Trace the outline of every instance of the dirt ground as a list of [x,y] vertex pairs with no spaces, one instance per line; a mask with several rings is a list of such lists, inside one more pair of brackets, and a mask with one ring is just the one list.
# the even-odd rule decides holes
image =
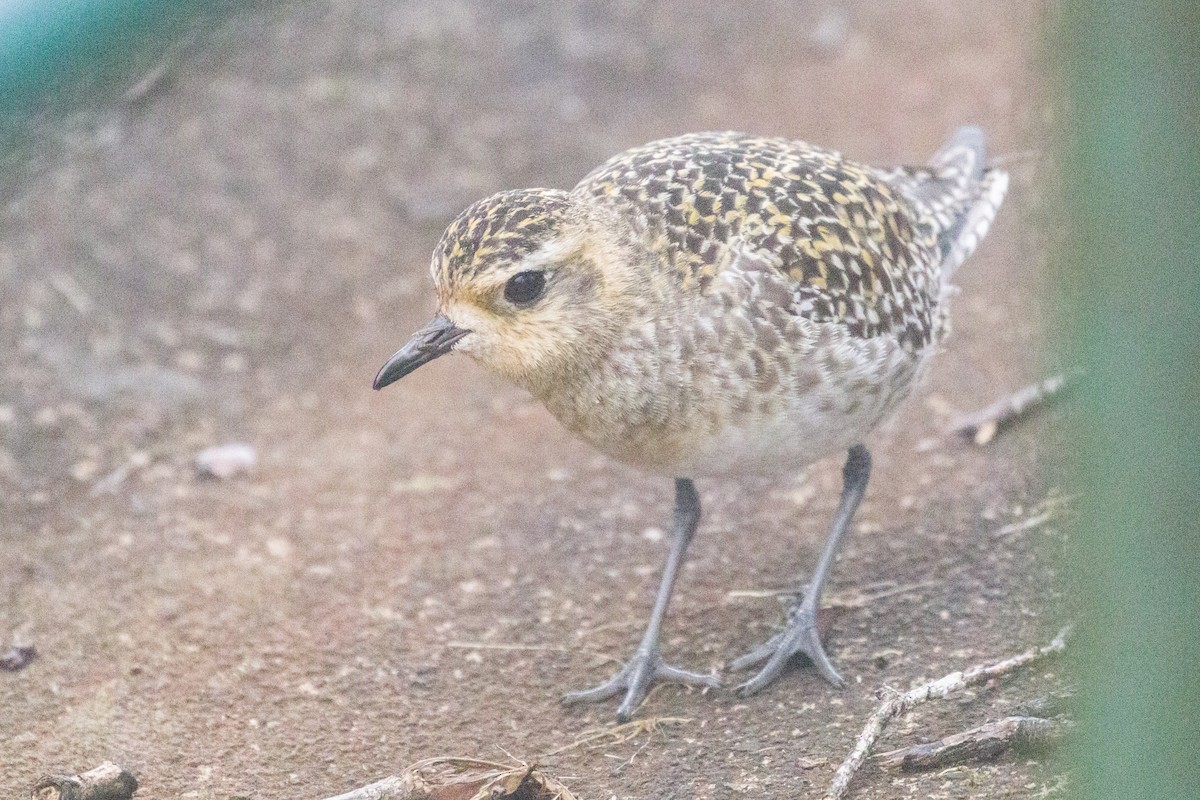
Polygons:
[[[1047,102],[1039,66],[1039,2],[520,3],[308,0],[245,9],[201,30],[147,97],[101,104],[43,123],[32,160],[4,177],[0,253],[0,638],[34,643],[39,658],[21,672],[0,673],[0,795],[19,798],[42,772],[76,772],[111,758],[139,775],[142,798],[323,798],[394,773],[419,758],[450,755],[538,760],[583,798],[805,797],[820,794],[885,686],[899,688],[1048,641],[1066,616],[1056,583],[1054,522],[997,538],[997,529],[1030,517],[1055,487],[1058,411],[1033,419],[981,449],[944,435],[950,417],[1046,374],[1046,245],[1038,226]],[[837,692],[802,665],[755,698],[669,686],[653,692],[639,719],[673,718],[630,739],[543,756],[613,722],[615,704],[562,708],[559,693],[599,682],[639,639],[663,560],[672,489],[582,449],[531,399],[461,357],[442,360],[381,394],[369,389],[375,370],[433,310],[427,259],[442,228],[465,204],[501,188],[568,185],[612,153],[665,135],[726,127],[807,139],[877,163],[921,161],[961,122],[981,123],[1014,172],[1010,198],[989,238],[960,274],[954,334],[925,388],[872,439],[875,475],[826,599],[844,607],[831,632],[830,655],[851,684]],[[664,653],[687,668],[716,668],[765,638],[782,619],[779,600],[749,591],[785,588],[814,564],[837,499],[841,463],[831,460],[772,483],[700,484],[705,513],[665,629]],[[922,775],[892,775],[868,764],[854,798],[1033,797],[1060,793],[1062,765],[1012,758]],[[944,735],[999,717],[1061,683],[1052,664],[905,717],[884,738],[885,749]],[[261,460],[253,474],[225,481],[198,479],[191,462],[202,447],[237,439],[254,444]]]

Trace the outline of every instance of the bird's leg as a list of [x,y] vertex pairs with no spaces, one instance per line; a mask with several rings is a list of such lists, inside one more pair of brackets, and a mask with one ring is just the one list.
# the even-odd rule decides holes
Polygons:
[[823,648],[816,627],[816,618],[822,590],[855,511],[863,497],[870,476],[871,458],[865,446],[857,445],[850,449],[843,470],[843,489],[831,531],[815,571],[799,605],[790,612],[785,629],[762,645],[730,664],[733,670],[743,670],[762,662],[767,662],[754,677],[738,687],[739,694],[748,695],[761,690],[781,674],[788,659],[797,654],[804,654],[812,661],[825,679],[840,689],[845,682],[832,665]]
[[658,679],[693,685],[719,687],[717,676],[688,672],[666,664],[659,653],[660,628],[668,607],[677,573],[700,518],[700,503],[694,484],[690,479],[678,478],[675,483],[676,493],[673,540],[648,626],[636,653],[622,668],[607,681],[593,689],[568,693],[562,699],[567,704],[605,700],[624,691],[625,696],[617,712],[619,722],[627,722],[645,697],[653,683]]

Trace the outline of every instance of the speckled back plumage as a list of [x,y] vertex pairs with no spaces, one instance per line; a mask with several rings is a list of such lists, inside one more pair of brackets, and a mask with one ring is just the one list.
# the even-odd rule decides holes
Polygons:
[[606,201],[623,210],[672,267],[682,285],[705,291],[713,278],[740,255],[767,261],[789,277],[796,289],[795,312],[816,322],[837,321],[864,339],[885,333],[897,337],[910,351],[925,347],[941,335],[945,316],[937,313],[946,236],[977,196],[982,152],[971,163],[944,158],[929,168],[882,171],[845,160],[840,154],[801,142],[726,132],[691,134],[652,143],[618,155],[585,178],[573,191]]

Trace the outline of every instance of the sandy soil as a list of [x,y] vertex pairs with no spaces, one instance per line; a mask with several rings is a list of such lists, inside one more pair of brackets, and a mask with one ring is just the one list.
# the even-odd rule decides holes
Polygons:
[[[495,189],[569,184],[610,154],[657,137],[698,129],[733,128],[805,138],[875,162],[922,161],[960,122],[982,123],[1001,155],[1039,150],[1047,105],[1037,63],[1039,3],[554,3],[327,1],[245,9],[198,34],[164,83],[139,102],[103,102],[42,125],[34,159],[5,177],[0,227],[0,635],[34,643],[40,657],[24,671],[0,674],[0,795],[21,797],[40,772],[75,772],[112,758],[135,771],[145,798],[326,797],[438,754],[534,759],[612,721],[613,704],[563,709],[558,693],[598,682],[636,644],[659,575],[672,489],[581,449],[529,398],[460,357],[443,360],[381,394],[369,390],[375,369],[432,310],[426,263],[441,228],[462,206]],[[831,632],[831,655],[851,685],[839,693],[801,666],[757,698],[665,687],[652,694],[639,718],[679,718],[627,740],[540,759],[582,798],[800,797],[820,792],[885,686],[899,687],[1047,641],[1063,620],[1053,559],[1061,540],[1052,523],[996,539],[995,530],[1026,518],[1054,487],[1057,414],[1044,415],[979,449],[944,435],[949,417],[1043,375],[1045,245],[1037,225],[1041,173],[1030,157],[1014,161],[1011,197],[986,244],[962,272],[953,338],[921,393],[872,439],[876,474],[826,599],[846,607]],[[763,639],[782,620],[779,601],[743,592],[784,588],[814,563],[836,502],[840,463],[830,461],[770,483],[701,484],[705,515],[665,630],[664,651],[680,665],[714,668]],[[865,769],[856,798],[1053,796],[1061,766],[1011,758],[914,777]],[[887,747],[938,737],[1000,716],[1060,684],[1053,665],[912,714],[887,734]],[[199,480],[191,464],[200,448],[233,439],[253,443],[261,458],[253,474],[227,481]]]

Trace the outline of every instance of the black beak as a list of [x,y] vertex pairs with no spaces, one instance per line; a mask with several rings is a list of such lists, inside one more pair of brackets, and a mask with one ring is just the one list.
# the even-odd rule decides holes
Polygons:
[[411,336],[408,342],[383,365],[374,380],[373,389],[379,390],[411,373],[419,367],[451,351],[454,345],[471,331],[459,328],[444,315],[438,314],[423,328]]

